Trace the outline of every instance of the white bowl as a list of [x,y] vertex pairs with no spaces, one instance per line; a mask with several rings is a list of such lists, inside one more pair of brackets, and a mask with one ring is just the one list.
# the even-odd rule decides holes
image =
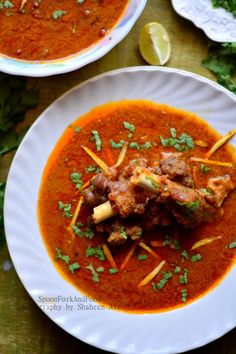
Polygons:
[[[78,117],[98,105],[111,101],[117,101],[123,99],[146,99],[194,112],[203,118],[222,134],[235,128],[236,97],[224,88],[202,77],[175,69],[144,66],[122,69],[107,73],[94,78],[74,88],[57,100],[41,115],[28,132],[17,152],[10,170],[7,183],[4,209],[5,227],[8,246],[15,268],[27,291],[39,307],[56,323],[68,332],[83,341],[109,351],[125,354],[163,354],[178,353],[201,346],[221,336],[236,325],[236,266],[227,274],[217,287],[199,299],[178,309],[154,314],[128,314],[109,309],[104,310],[91,300],[85,297],[59,274],[47,252],[40,233],[37,221],[37,202],[42,173],[49,155],[66,127]],[[51,296],[56,299],[55,304],[63,306],[60,310],[49,308]],[[90,309],[82,308],[81,304],[88,305]],[[236,137],[231,141],[236,147]],[[73,311],[68,310],[68,305],[73,306]],[[47,301],[43,302],[44,297]]]
[[60,59],[45,61],[28,61],[15,58],[10,58],[0,54],[0,71],[10,74],[17,75],[35,77],[40,77],[47,76],[69,72],[80,68],[100,58],[106,54],[127,35],[132,28],[138,18],[141,14],[146,4],[147,0],[129,0],[125,10],[120,19],[108,34],[98,42],[85,50],[77,54]]

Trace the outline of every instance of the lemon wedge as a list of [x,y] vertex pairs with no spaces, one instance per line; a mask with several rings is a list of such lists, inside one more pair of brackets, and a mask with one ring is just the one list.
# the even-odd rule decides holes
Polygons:
[[155,22],[150,22],[143,27],[140,34],[139,42],[139,46],[140,52],[145,61],[152,65],[163,65],[169,60],[171,51],[171,46],[169,36],[167,32],[164,27],[160,24]]

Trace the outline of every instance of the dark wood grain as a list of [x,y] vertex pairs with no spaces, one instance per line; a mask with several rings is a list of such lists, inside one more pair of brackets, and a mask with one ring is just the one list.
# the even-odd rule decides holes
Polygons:
[[[28,112],[25,125],[31,124],[40,114],[44,109],[63,93],[75,85],[97,74],[118,68],[130,66],[146,65],[138,51],[138,41],[139,33],[143,25],[151,21],[158,21],[165,26],[170,35],[172,44],[172,53],[171,58],[167,66],[183,69],[214,79],[210,73],[200,65],[202,60],[206,55],[208,41],[202,31],[194,27],[193,24],[179,17],[173,10],[169,0],[148,0],[145,10],[127,37],[109,53],[101,59],[79,70],[63,75],[37,79],[29,79],[29,85],[36,82],[40,92],[40,99],[38,107]],[[6,245],[0,252],[0,354],[42,354],[66,353],[71,354],[98,354],[103,352],[72,337],[61,329],[45,316],[41,310],[35,305],[23,287],[14,269],[5,272],[3,267],[10,258]],[[236,331],[235,329],[218,340],[206,346],[190,352],[192,354],[236,354]],[[0,181],[6,177],[12,158],[12,154],[4,156],[0,163]]]

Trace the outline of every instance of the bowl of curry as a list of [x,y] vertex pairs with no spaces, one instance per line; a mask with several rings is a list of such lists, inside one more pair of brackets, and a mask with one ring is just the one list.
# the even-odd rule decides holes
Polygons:
[[109,0],[101,1],[85,0],[49,1],[14,0],[10,1],[2,1],[0,9],[0,17],[2,26],[0,42],[0,70],[6,73],[29,76],[47,76],[71,71],[77,69],[102,57],[127,35],[144,8],[147,0],[123,0],[119,1]]
[[[131,345],[130,353],[177,353],[198,347],[218,337],[235,326],[236,318],[234,311],[236,288],[234,284],[236,239],[235,208],[236,199],[235,158],[235,131],[234,113],[236,102],[234,97],[224,89],[203,78],[177,70],[145,67],[120,70],[102,75],[75,88],[54,103],[36,122],[24,140],[16,155],[7,184],[5,210],[7,241],[14,264],[24,285],[39,307],[54,321],[74,336],[98,347],[118,353],[126,353],[127,346]],[[159,330],[149,334],[155,326]],[[91,103],[91,93],[95,99]]]

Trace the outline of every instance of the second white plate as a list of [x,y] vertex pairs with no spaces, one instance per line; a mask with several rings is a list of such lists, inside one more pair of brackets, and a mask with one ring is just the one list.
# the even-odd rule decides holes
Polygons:
[[208,37],[214,41],[219,42],[236,42],[236,20],[231,13],[226,11],[222,8],[213,8],[211,0],[172,0],[172,4],[176,12],[183,17],[187,19],[192,21],[196,26],[203,30]]

